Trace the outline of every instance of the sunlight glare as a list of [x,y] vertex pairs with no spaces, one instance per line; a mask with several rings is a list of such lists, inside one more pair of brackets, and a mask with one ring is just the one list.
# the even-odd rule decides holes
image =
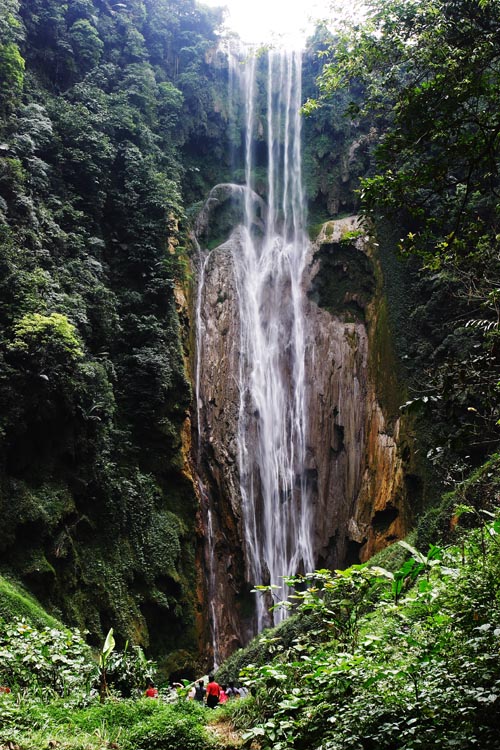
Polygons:
[[280,43],[285,42],[294,46],[302,46],[307,36],[313,29],[315,19],[328,17],[331,0],[201,0],[206,5],[227,7],[228,13],[225,24],[227,28],[237,33],[244,42],[253,43]]

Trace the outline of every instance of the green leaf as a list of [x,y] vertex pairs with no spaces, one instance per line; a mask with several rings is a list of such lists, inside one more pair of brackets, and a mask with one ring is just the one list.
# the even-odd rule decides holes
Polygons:
[[414,547],[403,540],[398,540],[398,544],[409,552],[416,561],[424,565],[427,563],[427,558]]
[[110,655],[115,647],[115,640],[113,634],[113,628],[111,628],[108,633],[105,640],[102,650],[102,654],[105,661]]

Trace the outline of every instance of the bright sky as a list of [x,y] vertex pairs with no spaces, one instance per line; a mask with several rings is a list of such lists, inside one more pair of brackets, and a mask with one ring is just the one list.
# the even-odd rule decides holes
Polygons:
[[330,16],[329,10],[332,0],[200,0],[205,5],[227,7],[229,13],[226,24],[230,29],[235,30],[244,42],[263,43],[285,38],[290,43],[300,45],[313,27],[311,18],[326,18]]

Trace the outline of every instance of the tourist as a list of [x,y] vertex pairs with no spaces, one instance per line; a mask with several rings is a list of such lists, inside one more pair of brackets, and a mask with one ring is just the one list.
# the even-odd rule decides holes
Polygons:
[[158,693],[158,689],[157,689],[152,681],[148,681],[147,686],[147,688],[145,692],[145,696],[151,698],[158,698],[159,694]]
[[219,703],[220,691],[220,687],[217,682],[215,682],[213,675],[209,675],[209,682],[206,689],[206,705],[209,707],[214,709]]
[[199,680],[197,684],[194,689],[194,700],[199,701],[197,702],[203,703],[205,698],[206,690],[204,686],[204,680]]
[[225,686],[221,686],[219,697],[219,703],[221,704],[225,704],[228,700],[228,696],[225,689]]
[[236,698],[240,697],[240,691],[236,686],[235,688],[234,682],[229,682],[229,685],[226,690],[226,695],[227,693],[228,698]]

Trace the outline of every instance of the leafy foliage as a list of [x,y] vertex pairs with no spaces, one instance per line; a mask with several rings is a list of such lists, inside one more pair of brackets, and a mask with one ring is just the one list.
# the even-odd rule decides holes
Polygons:
[[358,566],[332,574],[326,570],[287,581],[296,588],[297,608],[314,616],[316,622],[286,647],[275,637],[275,655],[264,664],[247,666],[241,674],[255,693],[243,710],[232,708],[233,721],[239,721],[248,743],[255,739],[262,748],[317,748],[337,750],[346,746],[360,748],[445,748],[496,747],[500,677],[497,658],[500,618],[498,580],[500,520],[490,520],[482,528],[466,533],[463,546],[432,547],[426,556],[405,542],[404,547],[411,555],[394,574],[377,567]]
[[418,254],[424,267],[414,279],[416,308],[409,322],[419,350],[408,353],[413,368],[418,374],[411,383],[416,392],[415,404],[426,404],[426,419],[440,425],[428,448],[432,460],[449,464],[470,460],[479,463],[498,441],[498,312],[497,307],[498,253],[499,82],[500,64],[497,40],[500,14],[497,0],[477,4],[452,0],[386,0],[369,5],[366,22],[354,24],[332,43],[318,83],[327,104],[349,93],[347,110],[352,122],[374,134],[371,169],[361,180],[362,210],[380,231],[382,220],[398,226],[399,250],[403,255]]
[[203,727],[204,719],[204,710],[186,701],[170,704],[151,699],[131,700],[116,700],[101,704],[94,702],[82,707],[65,699],[55,700],[48,705],[35,701],[30,695],[18,700],[12,694],[0,697],[0,714],[2,721],[0,728],[0,741],[6,744],[15,743],[29,750],[47,746],[56,741],[63,747],[78,750],[97,750],[114,745],[128,749],[157,747],[163,750],[182,748],[201,750],[209,750],[215,746]]
[[[176,285],[187,283],[182,224],[186,199],[199,198],[224,163],[224,119],[215,103],[220,100],[220,78],[225,75],[223,62],[210,63],[220,11],[196,6],[195,0],[135,0],[112,4],[88,0],[4,0],[0,4],[0,447],[0,509],[4,520],[0,534],[0,569],[18,578],[46,604],[72,624],[89,630],[95,646],[113,625],[119,646],[128,640],[160,652],[195,649],[194,616],[195,497],[190,482],[182,475],[181,429],[190,401],[175,293]],[[213,160],[205,169],[198,146],[201,135]]]
[[[200,748],[209,748],[212,744],[208,739],[206,731],[201,724],[203,717],[203,708],[188,703],[188,707],[180,711],[173,709],[169,711],[156,712],[145,721],[133,728],[129,734],[125,747],[131,750],[178,750],[179,746],[187,750],[200,750]],[[171,720],[175,717],[175,721]]]
[[83,356],[81,346],[75,334],[75,328],[64,315],[53,313],[49,316],[44,316],[37,313],[25,315],[14,327],[14,339],[10,346],[11,351],[19,351],[33,356],[33,354],[39,356],[43,362],[51,356],[67,356],[71,361]]
[[18,6],[17,0],[5,0],[0,7],[0,115],[7,116],[18,102],[23,88],[24,80],[25,61],[20,52],[19,43],[22,37],[21,25],[17,16]]
[[89,689],[92,682],[96,677],[96,664],[92,661],[90,649],[79,632],[46,627],[42,629],[35,628],[24,621],[15,621],[9,624],[2,621],[0,625],[0,651],[1,655],[0,682],[16,690],[28,689],[32,693],[46,700],[55,695],[63,696]]
[[357,193],[360,178],[368,173],[371,163],[371,152],[376,138],[370,121],[351,120],[344,114],[352,97],[359,98],[360,88],[353,85],[348,89],[336,91],[323,100],[321,107],[310,106],[311,101],[317,101],[320,91],[317,81],[323,68],[325,56],[336,39],[322,27],[318,27],[308,43],[303,64],[303,85],[304,97],[311,97],[303,108],[308,116],[304,118],[303,168],[304,172],[304,182],[308,197],[310,220],[313,225],[324,221],[338,214],[357,211],[359,207],[359,197]]

